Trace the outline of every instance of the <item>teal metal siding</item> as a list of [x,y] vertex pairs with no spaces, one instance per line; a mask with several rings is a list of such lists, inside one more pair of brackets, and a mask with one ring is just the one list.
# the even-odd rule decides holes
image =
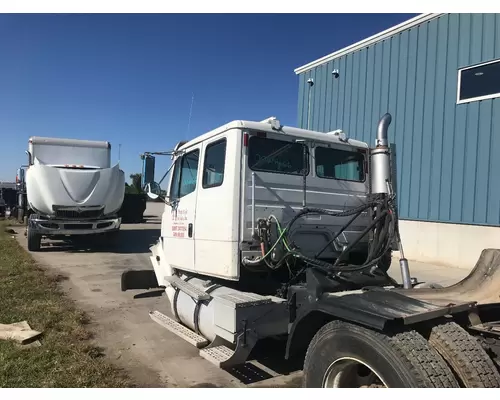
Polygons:
[[[394,117],[389,130],[390,141],[395,144],[397,155],[397,184],[401,219],[491,225],[500,225],[500,186],[497,175],[500,170],[500,98],[456,105],[458,69],[475,64],[500,58],[500,14],[447,14],[395,35],[387,39],[299,74],[298,125],[307,129],[308,113],[308,78],[314,79],[311,98],[310,129],[326,132],[341,128],[351,137],[373,144],[378,120],[387,111]],[[337,68],[340,75],[336,80],[331,73]]]

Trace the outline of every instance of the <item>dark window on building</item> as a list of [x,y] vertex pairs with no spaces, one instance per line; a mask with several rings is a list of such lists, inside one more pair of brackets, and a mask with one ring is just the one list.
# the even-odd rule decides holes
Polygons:
[[223,139],[207,146],[205,153],[202,187],[205,188],[212,188],[222,185],[224,178],[225,159],[226,151],[226,139]]
[[321,178],[362,182],[365,180],[364,161],[364,157],[363,153],[323,147],[317,147],[315,150],[315,161],[316,175]]
[[174,168],[171,190],[171,196],[170,194],[171,200],[178,199],[191,193],[196,189],[196,185],[199,156],[199,150],[195,150],[188,153],[177,159]]
[[249,141],[248,160],[248,164],[251,170],[294,175],[303,175],[304,169],[307,175],[309,171],[308,162],[304,167],[304,145],[299,143],[270,139],[262,137],[252,136]]
[[458,102],[465,102],[490,98],[500,97],[500,60],[491,62],[473,67],[466,68],[459,70],[459,87]]

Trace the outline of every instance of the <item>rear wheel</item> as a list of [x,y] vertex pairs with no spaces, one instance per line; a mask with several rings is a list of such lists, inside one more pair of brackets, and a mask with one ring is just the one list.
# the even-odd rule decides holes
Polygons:
[[18,208],[17,213],[17,220],[21,223],[25,222],[24,221],[24,209],[22,208]]
[[464,329],[454,322],[448,322],[433,327],[430,333],[429,342],[450,366],[457,376],[462,386],[469,388],[500,388],[500,375],[492,361],[486,352],[473,336],[469,335]]
[[[31,228],[30,227],[29,222],[28,221],[27,230],[27,234],[28,250],[31,251],[39,251],[41,246],[41,234],[37,233]],[[38,216],[35,214],[31,214],[30,218],[35,218]]]
[[421,335],[414,331],[403,332],[390,335],[383,334],[353,324],[337,321],[333,321],[322,327],[317,333],[309,345],[304,364],[304,387],[316,388],[321,387],[353,388],[366,387],[414,388],[427,387],[458,387],[458,383],[449,368],[439,355],[432,349]]

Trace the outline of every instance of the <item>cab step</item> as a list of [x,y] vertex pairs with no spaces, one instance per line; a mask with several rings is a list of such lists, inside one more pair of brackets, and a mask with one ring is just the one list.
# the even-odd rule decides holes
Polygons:
[[225,369],[244,364],[246,363],[251,352],[256,342],[251,335],[245,335],[245,333],[241,333],[236,340],[235,350],[233,350],[227,346],[228,342],[219,336],[216,336],[212,343],[208,346],[200,350],[199,355],[219,368]]
[[233,356],[235,352],[223,344],[218,346],[201,349],[199,353],[201,357],[202,357],[216,366],[222,368]]
[[166,282],[170,283],[173,287],[178,289],[186,294],[196,301],[206,301],[212,299],[210,294],[187,282],[177,276],[168,276],[164,278]]
[[202,348],[208,345],[209,341],[205,338],[197,334],[191,330],[169,317],[158,311],[153,311],[149,313],[151,319],[156,322],[160,325],[181,338],[198,348]]

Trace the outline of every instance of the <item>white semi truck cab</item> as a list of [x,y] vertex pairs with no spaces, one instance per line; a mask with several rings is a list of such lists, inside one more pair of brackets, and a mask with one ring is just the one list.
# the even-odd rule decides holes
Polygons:
[[[392,117],[386,113],[378,123],[375,146],[347,138],[341,130],[325,133],[283,126],[274,118],[262,122],[234,121],[186,142],[179,143],[171,153],[173,157],[159,240],[151,249],[152,271],[127,271],[122,274],[122,290],[163,287],[171,306],[171,316],[153,310],[150,315],[153,320],[200,349],[200,356],[225,370],[251,360],[252,350],[260,339],[286,340],[285,359],[303,358],[304,387],[500,387],[500,325],[498,321],[500,285],[500,250],[486,249],[471,274],[461,282],[446,288],[426,285],[411,277],[398,232],[396,198],[392,186],[391,152],[387,131]],[[401,284],[388,274],[393,249],[400,252]],[[152,183],[147,186],[151,197],[158,198],[162,192],[158,184]]]
[[111,143],[103,141],[94,141],[40,137],[31,137],[29,141],[28,156],[28,166],[22,179],[25,179],[28,247],[31,251],[39,251],[42,237],[105,234],[114,235],[120,230],[121,220],[117,215],[123,203],[125,188],[124,172],[119,168],[119,164],[111,166]]

